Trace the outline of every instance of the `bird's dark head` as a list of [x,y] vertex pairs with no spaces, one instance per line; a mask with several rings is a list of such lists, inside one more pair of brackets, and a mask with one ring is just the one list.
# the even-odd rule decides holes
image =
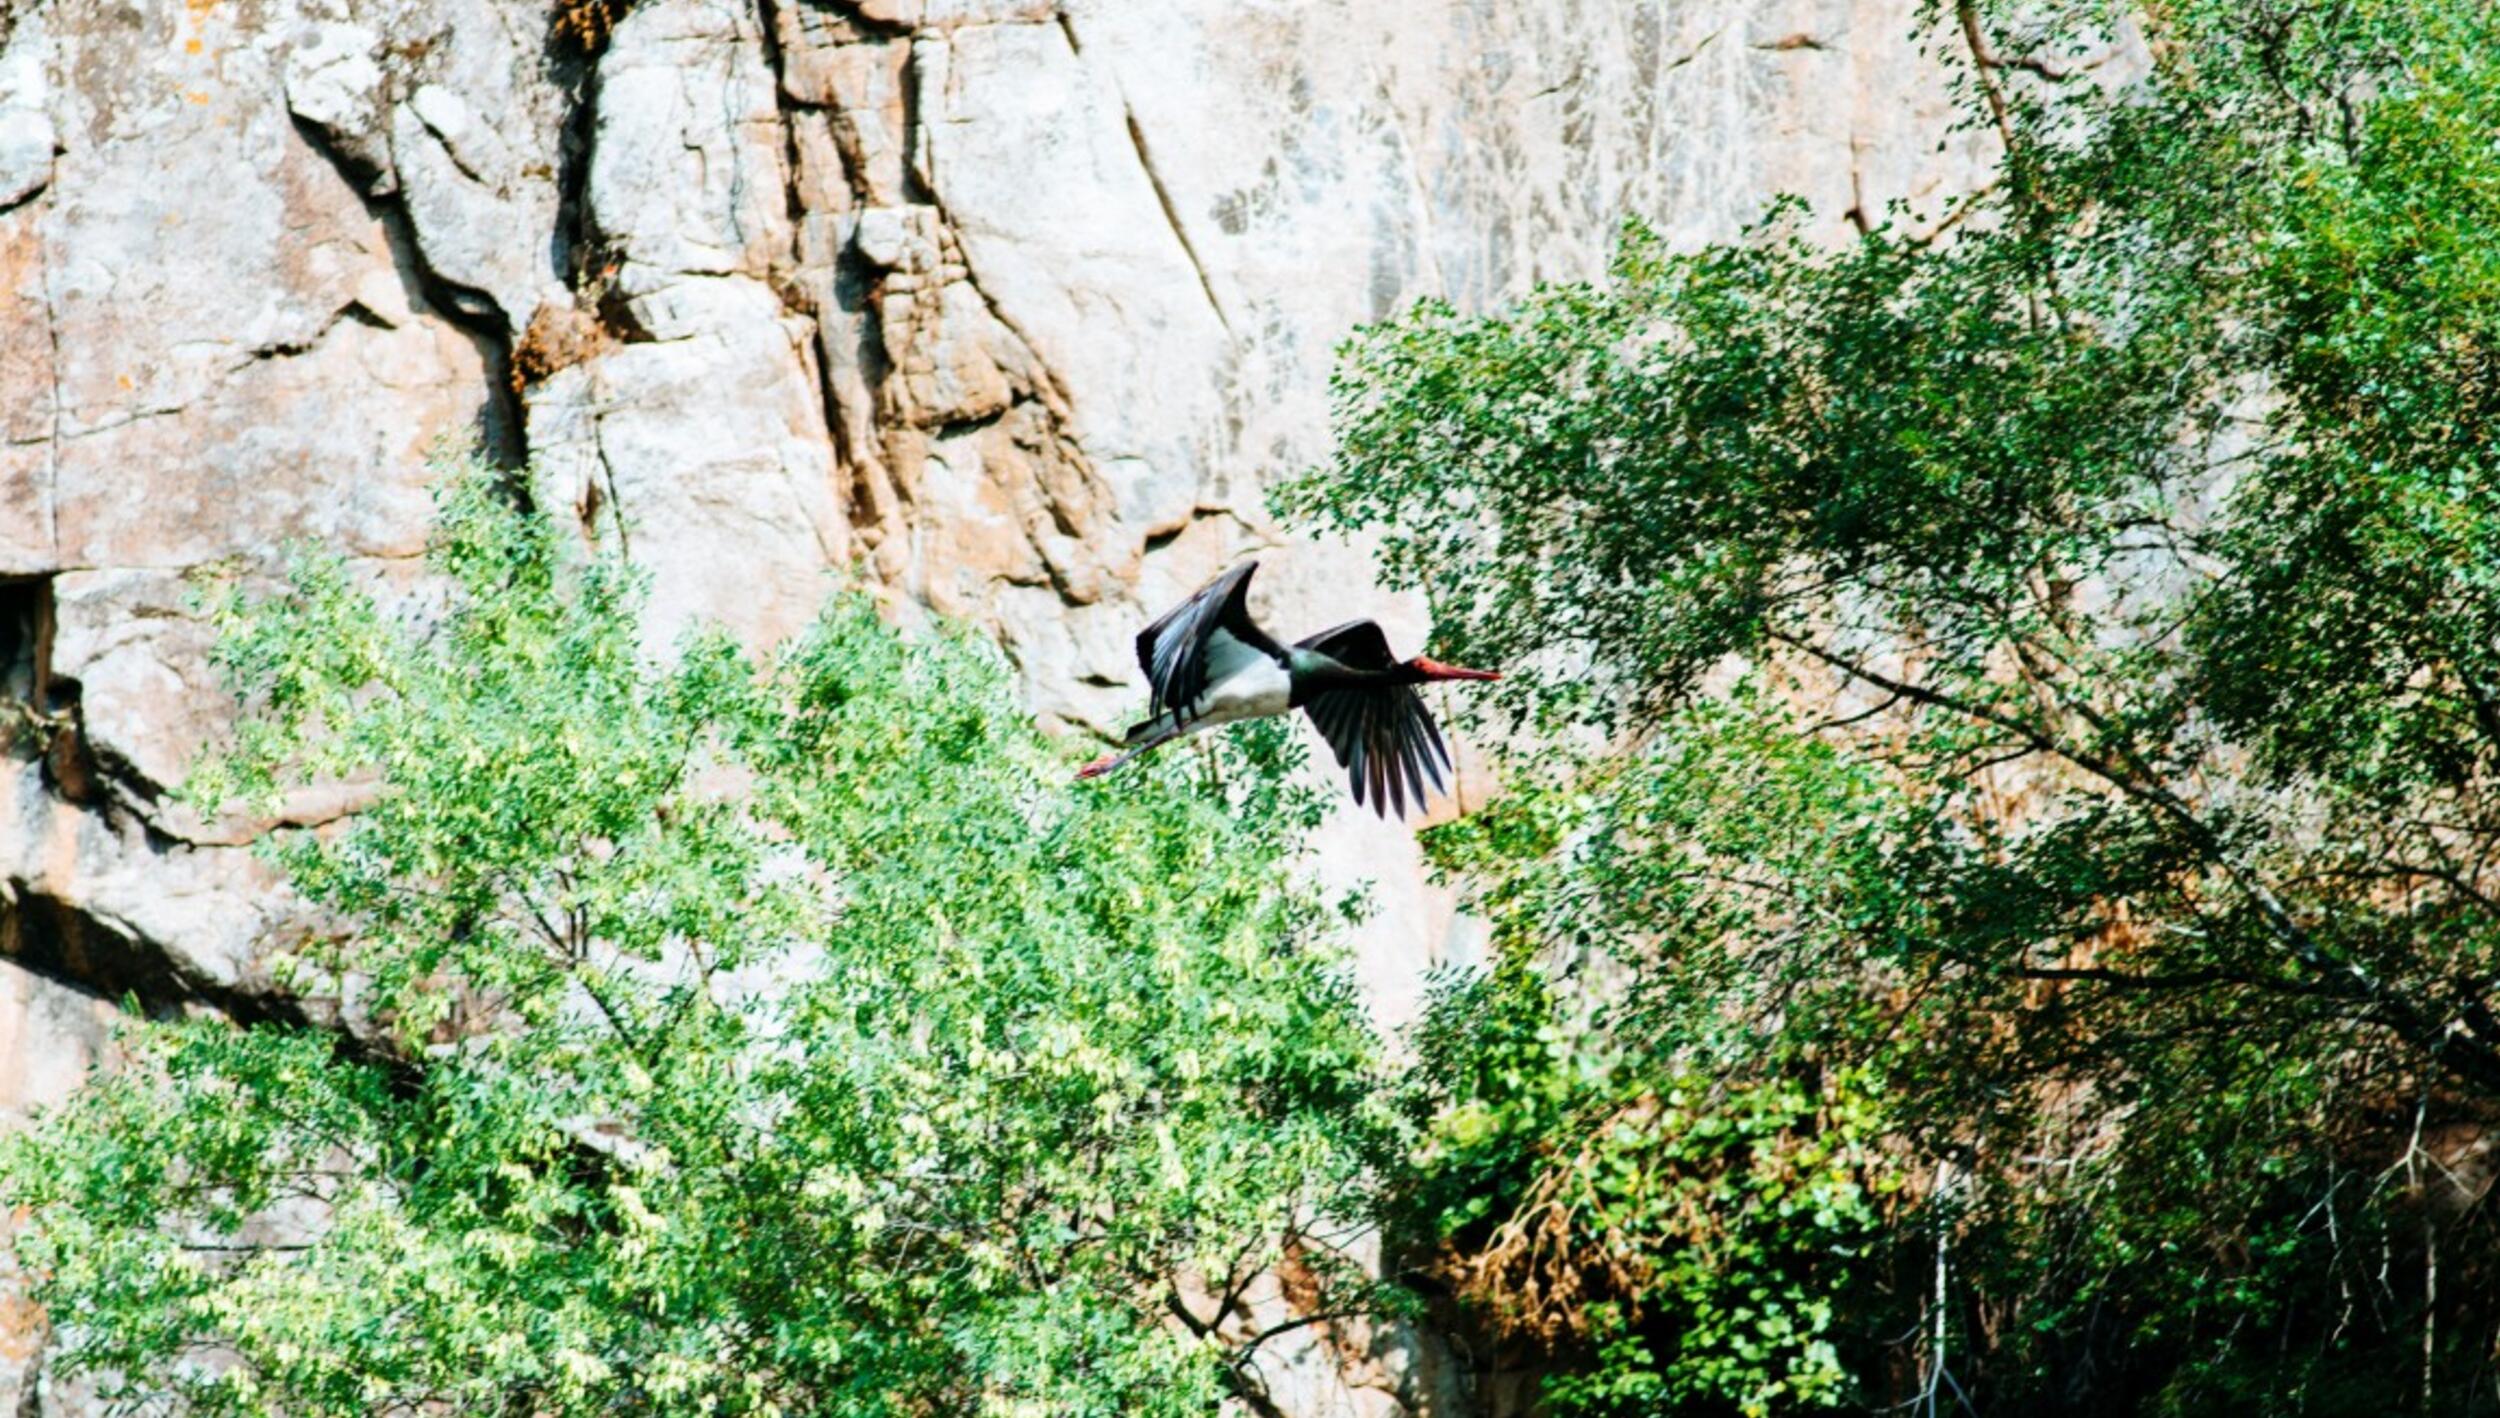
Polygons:
[[1501,679],[1499,672],[1454,666],[1419,656],[1407,662],[1407,668],[1422,681],[1456,680],[1493,681]]

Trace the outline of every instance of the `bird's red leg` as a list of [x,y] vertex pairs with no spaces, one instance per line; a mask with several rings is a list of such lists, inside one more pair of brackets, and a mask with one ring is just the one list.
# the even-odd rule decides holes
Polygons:
[[1181,735],[1183,729],[1176,725],[1167,716],[1141,737],[1130,738],[1124,750],[1107,753],[1080,769],[1075,777],[1080,781],[1102,776],[1129,760],[1158,747]]

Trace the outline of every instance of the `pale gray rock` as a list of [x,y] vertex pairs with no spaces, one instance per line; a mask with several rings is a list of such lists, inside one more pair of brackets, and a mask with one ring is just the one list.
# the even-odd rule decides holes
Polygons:
[[20,205],[48,185],[59,139],[46,107],[48,84],[38,62],[36,45],[30,44],[0,51],[0,211]]
[[910,138],[905,107],[910,80],[911,46],[901,42],[840,42],[827,44],[807,34],[784,42],[784,84],[793,101],[829,107],[848,178],[864,203],[892,207],[910,200],[905,179]]
[[514,154],[457,93],[438,85],[425,85],[391,112],[390,145],[393,171],[427,271],[447,284],[445,298],[465,315],[494,323],[508,332],[525,321],[546,293],[562,294],[547,267],[542,243],[515,235],[547,229],[555,206],[553,185],[529,183],[520,176]]
[[680,286],[719,286],[703,306],[724,318],[743,305],[748,316],[662,342],[624,344],[573,379],[531,395],[531,437],[549,442],[539,481],[542,504],[593,510],[587,530],[622,547],[653,573],[650,636],[660,646],[698,623],[722,624],[748,643],[767,644],[803,628],[833,585],[828,572],[846,561],[845,535],[807,331],[798,321],[776,318],[771,294],[750,281],[689,281]]
[[[1119,90],[1076,52],[1069,28],[1054,24],[997,24],[917,40],[913,56],[922,125],[918,161],[959,236],[973,280],[1068,392],[1072,433],[1113,493],[1113,513],[1124,528],[1159,528],[1186,517],[1223,416],[1221,388],[1230,342],[1226,319],[1198,272],[1190,247],[1165,210]],[[1080,283],[1065,279],[1072,266],[1095,273]]]
[[589,169],[591,218],[613,257],[610,291],[628,327],[574,375],[528,391],[529,424],[543,500],[583,513],[587,533],[619,544],[654,572],[654,639],[661,644],[697,622],[721,623],[750,643],[771,643],[807,623],[850,551],[813,324],[799,295],[787,144],[763,30],[748,14],[694,0],[639,5],[617,28],[598,68],[598,128]]
[[94,994],[69,987],[8,963],[0,963],[0,1129],[21,1123],[34,1112],[64,1100],[107,1053],[110,1029],[116,1013],[112,1003]]
[[365,190],[376,197],[396,191],[397,184],[390,160],[388,135],[382,126],[386,100],[385,74],[379,61],[381,37],[362,25],[324,21],[302,27],[286,52],[282,67],[283,89],[289,111],[314,129],[357,166],[371,174]]
[[937,264],[938,248],[936,236],[940,218],[935,206],[869,206],[858,213],[854,241],[863,259],[881,270],[917,275],[930,271]]
[[45,197],[0,214],[0,576],[41,574],[57,566],[54,520],[56,450],[55,347],[50,319],[50,271],[43,240]]
[[52,580],[51,675],[80,685],[80,705],[88,738],[116,755],[145,792],[156,793],[179,783],[193,758],[227,722],[233,707],[216,686],[206,666],[207,631],[190,613],[196,588],[175,572],[136,567],[61,574]]
[[858,14],[876,24],[910,30],[946,30],[979,25],[1049,22],[1058,10],[1054,0],[858,0]]
[[[14,1129],[41,1110],[65,1099],[108,1054],[115,1010],[110,1002],[0,959],[0,1130]],[[65,1410],[45,1405],[41,1359],[50,1328],[43,1313],[23,1297],[16,1266],[6,1244],[13,1220],[0,1216],[0,1412],[36,1415]]]
[[[44,897],[96,938],[88,947],[71,946],[54,967],[71,974],[97,974],[80,982],[115,996],[129,990],[161,998],[231,999],[271,988],[266,951],[297,911],[275,892],[270,872],[245,847],[207,847],[167,851],[150,842],[146,828],[131,814],[92,811],[62,798],[40,764],[0,758],[0,893],[7,896],[13,919],[24,919],[24,899]],[[41,955],[52,947],[20,937],[18,954]]]
[[785,147],[775,81],[766,57],[763,32],[749,10],[700,0],[645,0],[618,24],[597,72],[597,129],[589,175],[589,205],[595,228],[626,267],[622,288],[634,295],[646,281],[666,281],[688,275],[765,275],[791,251]]

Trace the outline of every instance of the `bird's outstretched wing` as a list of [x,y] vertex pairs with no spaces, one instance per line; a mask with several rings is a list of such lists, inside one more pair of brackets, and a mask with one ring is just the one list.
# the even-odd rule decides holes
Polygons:
[[[1427,777],[1435,791],[1443,791],[1451,761],[1442,735],[1420,696],[1410,686],[1387,686],[1335,688],[1315,696],[1304,708],[1348,775],[1357,804],[1368,801],[1383,818],[1393,809],[1404,818],[1409,799],[1419,811],[1425,804]],[[1384,634],[1374,621],[1359,619],[1300,641],[1297,648],[1316,651],[1352,668],[1383,670],[1396,663]]]
[[1344,623],[1298,641],[1296,648],[1315,651],[1351,668],[1376,671],[1389,669],[1397,663],[1385,634],[1374,620],[1362,619]]
[[1250,560],[1224,573],[1140,632],[1136,641],[1138,659],[1152,692],[1152,713],[1172,711],[1180,722],[1189,719],[1209,684],[1211,661],[1233,662],[1247,652],[1281,657],[1281,648],[1250,618],[1246,598],[1248,584],[1259,563]]

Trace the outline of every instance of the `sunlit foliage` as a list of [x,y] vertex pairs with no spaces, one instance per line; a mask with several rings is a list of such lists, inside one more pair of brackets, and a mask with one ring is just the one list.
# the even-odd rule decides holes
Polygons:
[[1281,782],[1282,736],[1259,736],[1108,792],[1068,792],[1065,761],[1018,710],[1000,654],[963,633],[898,634],[858,595],[835,596],[812,631],[764,661],[703,633],[654,658],[639,637],[639,579],[613,560],[565,555],[555,531],[472,473],[448,481],[432,563],[450,594],[424,613],[381,610],[345,563],[308,553],[278,596],[219,598],[220,659],[247,707],[239,737],[191,785],[204,802],[272,816],[300,783],[367,784],[369,802],[348,822],[272,835],[269,856],[336,928],[291,961],[297,989],[340,996],[358,1036],[199,1021],[130,1029],[129,1059],[13,1144],[0,1176],[31,1219],[20,1249],[62,1339],[53,1362],[202,1413],[1189,1413],[1255,1384],[1236,1324],[1182,1302],[1176,1278],[1223,1296],[1291,1244],[1329,1282],[1329,1229],[1355,1216],[1375,1047],[1328,945],[1331,912],[1290,884],[1284,858],[1313,809]]
[[[2004,151],[1994,184],[1949,209],[1893,212],[1845,244],[1810,243],[1784,208],[1740,241],[1677,254],[1634,229],[1606,281],[1549,288],[1487,318],[1428,304],[1350,344],[1337,377],[1339,459],[1287,500],[1326,525],[1380,528],[1392,572],[1428,589],[1454,656],[1514,669],[1496,725],[1522,729],[1503,801],[1434,840],[1494,919],[1510,989],[1453,988],[1432,1025],[1413,1106],[1445,1142],[1414,1165],[1486,1212],[1457,1233],[1418,1216],[1409,1243],[1464,1278],[1600,1148],[1708,1180],[1814,1137],[1835,1157],[1882,1133],[1864,1176],[1887,1239],[1869,1250],[1858,1213],[1836,1214],[1825,1258],[1731,1250],[1787,1327],[1701,1380],[1676,1365],[1718,1322],[1701,1297],[1667,1294],[1598,1239],[1580,1254],[1586,1316],[1551,1335],[1552,1397],[1590,1412],[1662,1412],[1704,1388],[1733,1407],[1771,1394],[1938,1411],[2375,1411],[2492,1393],[2495,1252],[2473,1148],[2500,1102],[2500,301],[2500,12],[2479,0],[2191,0],[2146,7],[1960,2],[1928,16],[1961,81],[1965,127]],[[1505,1019],[1523,996],[1605,1061],[1602,1085],[1516,1064]],[[1769,1097],[1778,1123],[1723,1163],[1694,1157],[1703,1120],[1731,1138]],[[1731,1248],[1774,1213],[1730,1196],[1710,1216]],[[1605,1192],[1583,1189],[1570,1224],[1605,1235]],[[1487,1112],[1509,1119],[1498,1156],[1464,1143]],[[1653,1098],[1658,1119],[1626,1141],[1623,1108]],[[1661,1233],[1645,1264],[1662,1268],[1688,1239]],[[1824,1385],[1826,1342],[1855,1382]]]

